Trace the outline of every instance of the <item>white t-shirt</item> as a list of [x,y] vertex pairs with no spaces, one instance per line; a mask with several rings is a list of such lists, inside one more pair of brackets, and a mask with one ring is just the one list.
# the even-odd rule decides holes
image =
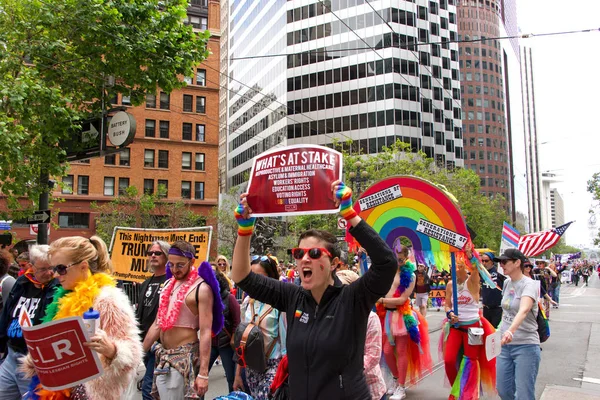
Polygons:
[[536,321],[538,310],[537,304],[540,294],[540,283],[524,276],[518,281],[512,281],[509,277],[504,283],[503,290],[503,294],[501,306],[503,311],[500,329],[502,336],[511,325],[520,308],[520,302],[522,297],[529,297],[534,300],[532,311],[529,311],[523,321],[517,329],[509,345],[534,344],[540,344],[539,336],[537,330],[537,321]]

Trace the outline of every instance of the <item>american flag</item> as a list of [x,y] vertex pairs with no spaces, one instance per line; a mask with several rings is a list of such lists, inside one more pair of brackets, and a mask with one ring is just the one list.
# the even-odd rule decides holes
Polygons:
[[542,253],[557,244],[560,239],[572,222],[571,222],[549,230],[523,235],[519,241],[518,248],[522,253],[528,257],[533,257]]

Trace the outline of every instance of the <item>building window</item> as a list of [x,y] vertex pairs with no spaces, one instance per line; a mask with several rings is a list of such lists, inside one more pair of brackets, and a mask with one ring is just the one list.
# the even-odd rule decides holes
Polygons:
[[160,134],[160,138],[167,139],[169,138],[170,122],[168,121],[160,121],[159,126]]
[[147,94],[146,97],[146,108],[156,108],[156,95],[152,94]]
[[193,125],[190,123],[183,123],[182,132],[182,140],[192,140],[192,130]]
[[195,193],[194,198],[197,200],[204,200],[204,182],[195,182]]
[[113,177],[105,177],[104,180],[104,195],[107,196],[114,196],[115,192],[115,178]]
[[144,194],[149,195],[155,194],[154,193],[154,180],[152,179],[144,179]]
[[195,156],[195,170],[202,171],[206,170],[205,169],[205,154],[203,153],[196,153]]
[[196,99],[196,112],[198,113],[202,113],[202,114],[206,113],[206,98],[202,96],[197,96]]
[[119,178],[119,182],[118,180],[119,186],[119,195],[123,195],[125,194],[127,189],[129,186],[129,182],[130,182],[129,178]]
[[155,137],[156,129],[156,121],[154,120],[146,119],[145,124],[145,137]]
[[73,213],[59,212],[59,224],[60,228],[89,228],[89,213]]
[[113,154],[105,156],[104,164],[107,165],[116,165],[116,154]]
[[182,199],[191,199],[191,182],[189,181],[182,181],[181,184],[181,195]]
[[128,148],[124,149],[119,153],[120,155],[119,165],[124,166],[129,166],[130,164],[130,150],[131,149]]
[[154,167],[155,164],[154,159],[155,154],[154,150],[150,150],[146,149],[144,153],[144,167]]
[[192,112],[193,108],[193,96],[191,95],[185,95],[184,93],[183,98],[183,111],[186,112]]
[[168,93],[162,92],[160,94],[160,109],[167,110],[170,108],[170,96]]
[[200,86],[206,86],[206,70],[204,69],[197,69],[196,78],[196,84]]
[[200,142],[204,142],[205,140],[205,125],[201,124],[196,124],[196,141]]
[[208,0],[191,0],[190,3],[192,5],[202,6],[207,7],[208,5]]
[[187,152],[183,152],[182,155],[182,169],[187,170],[191,170],[191,154],[193,153]]
[[168,150],[158,150],[158,168],[168,168],[168,164],[169,152]]
[[158,180],[158,197],[163,198],[167,198],[168,196],[168,180]]
[[77,194],[82,195],[88,195],[89,193],[89,176],[85,176],[81,175],[79,176],[78,177],[78,183]]
[[61,193],[66,194],[72,194],[73,192],[74,176],[72,175],[68,175],[64,177],[63,177],[62,181],[63,183],[63,187],[61,191]]
[[121,104],[124,105],[131,105],[131,97],[129,96],[123,95],[122,98]]

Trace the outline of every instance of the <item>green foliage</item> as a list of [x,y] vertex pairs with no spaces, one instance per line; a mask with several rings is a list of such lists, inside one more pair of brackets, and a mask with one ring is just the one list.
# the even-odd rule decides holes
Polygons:
[[[45,182],[39,182],[42,170],[58,178],[65,174],[65,151],[58,146],[59,142],[68,138],[70,130],[78,128],[77,121],[102,113],[102,98],[109,99],[118,93],[131,96],[132,105],[142,104],[147,93],[156,93],[158,87],[167,92],[185,85],[180,76],[192,76],[195,67],[209,55],[206,46],[209,33],[194,33],[191,26],[183,24],[188,4],[187,0],[171,0],[167,2],[156,0],[137,1],[133,0],[0,0],[0,146],[2,153],[0,160],[0,192],[7,196],[7,204],[13,219],[29,214],[27,208],[33,208],[41,192],[49,190]],[[18,198],[28,198],[30,203],[21,205]],[[5,209],[0,216],[6,218],[9,213]]]
[[197,227],[206,225],[206,217],[194,213],[183,201],[168,201],[162,197],[166,190],[163,185],[159,185],[158,193],[140,195],[135,187],[128,187],[125,193],[117,197],[110,202],[100,205],[92,203],[91,208],[98,214],[95,219],[96,227],[96,234],[102,238],[106,243],[110,243],[115,225],[119,226],[155,229]]
[[[596,211],[600,206],[600,173],[594,173],[591,178],[587,183],[587,191],[592,195],[594,203],[589,211],[590,217],[590,221],[592,221],[595,226],[596,216]],[[594,245],[600,245],[600,229],[594,239]]]

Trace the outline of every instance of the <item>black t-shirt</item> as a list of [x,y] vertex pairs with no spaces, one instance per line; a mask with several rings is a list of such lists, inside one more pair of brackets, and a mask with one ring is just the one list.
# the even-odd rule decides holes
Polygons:
[[154,321],[156,317],[158,309],[159,296],[166,280],[166,275],[162,275],[160,276],[153,276],[145,281],[140,288],[138,309],[137,312],[137,316],[139,321],[142,338],[144,338],[148,330]]
[[39,324],[44,311],[40,305],[40,302],[44,294],[43,290],[41,288],[37,288],[32,284],[28,284],[25,291],[17,301],[12,304],[14,304],[11,310],[9,310],[9,322],[7,331],[8,343],[12,347],[24,352],[26,349],[26,344],[23,338],[21,327],[19,323],[19,317],[22,309],[25,308],[33,325]]
[[[483,305],[489,307],[500,307],[502,300],[502,290],[495,288],[490,288],[482,282],[481,291]],[[497,267],[495,266],[488,270],[494,283],[496,283],[499,288],[502,288],[506,277],[503,275],[497,272]]]

